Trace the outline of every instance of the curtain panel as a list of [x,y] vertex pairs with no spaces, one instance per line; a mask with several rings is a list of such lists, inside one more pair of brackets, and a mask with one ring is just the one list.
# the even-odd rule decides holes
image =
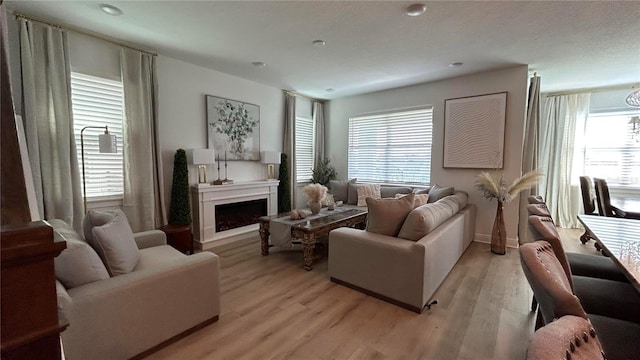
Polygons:
[[[527,108],[527,115],[525,121],[525,127],[523,151],[522,164],[522,174],[538,168],[538,151],[539,137],[540,115],[540,77],[535,74],[530,80]],[[536,240],[528,238],[528,210],[527,212],[528,198],[531,195],[537,195],[537,185],[530,189],[520,192],[518,233],[519,245]]]
[[577,134],[575,129],[583,129],[589,112],[590,94],[572,94],[544,98],[540,122],[540,139],[538,153],[539,168],[545,175],[539,183],[539,194],[543,196],[555,221],[558,226],[568,228],[579,228],[577,218],[581,200],[577,179],[580,174],[574,174],[574,161],[578,147],[576,143]]
[[156,100],[155,56],[124,47],[121,50],[121,64],[124,99],[123,147],[124,163],[123,173],[124,177],[123,209],[134,232],[150,230],[166,224],[166,213],[162,197],[161,166],[157,143],[158,136],[157,131]]
[[320,162],[324,160],[325,154],[325,130],[324,107],[324,103],[316,101],[313,101],[312,106],[312,118],[315,125],[315,147],[314,151],[315,155],[314,162],[314,168],[317,167]]
[[81,184],[74,133],[71,105],[70,72],[66,32],[58,28],[21,18],[19,22],[20,26],[20,51],[21,57],[25,130],[30,163],[40,216],[45,219],[60,218],[73,225],[76,230],[81,230],[84,213],[81,189]]
[[284,127],[283,148],[283,152],[288,155],[289,167],[289,176],[292,208],[296,208],[297,200],[296,202],[297,185],[296,177],[295,144],[295,133],[296,111],[296,96],[285,91],[285,109],[284,114],[285,118]]

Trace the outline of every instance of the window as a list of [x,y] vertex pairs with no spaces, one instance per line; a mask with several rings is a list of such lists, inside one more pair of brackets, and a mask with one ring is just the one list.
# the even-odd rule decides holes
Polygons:
[[74,120],[74,130],[81,175],[82,177],[82,155],[80,133],[85,126],[108,126],[109,132],[117,136],[118,146],[118,153],[112,154],[99,154],[98,137],[104,130],[96,129],[87,129],[84,133],[84,155],[86,192],[87,198],[105,196],[121,196],[123,192],[123,156],[122,152],[123,90],[121,82],[83,74],[71,72],[71,89],[72,109]]
[[429,183],[430,177],[432,133],[432,107],[381,113],[355,117],[349,119],[348,162],[348,177],[364,182],[403,183]]
[[309,182],[312,177],[312,170],[314,166],[315,130],[314,121],[309,117],[297,115],[296,117],[295,132],[295,145],[296,167],[296,182]]
[[[582,149],[584,160],[583,164],[584,168],[583,173],[592,177],[605,178],[609,186],[640,186],[640,136],[634,134],[633,117],[640,116],[640,111],[626,111],[622,112],[616,112],[589,114],[586,122],[584,138],[584,145]],[[639,123],[634,127],[638,130]]]

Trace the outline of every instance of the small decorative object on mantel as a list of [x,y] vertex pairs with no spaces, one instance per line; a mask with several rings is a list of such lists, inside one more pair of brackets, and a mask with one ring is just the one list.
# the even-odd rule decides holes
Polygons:
[[503,215],[503,204],[511,201],[522,191],[530,188],[537,183],[539,178],[543,174],[538,170],[534,170],[524,174],[518,178],[509,185],[504,181],[504,175],[502,171],[490,172],[482,172],[476,176],[476,188],[480,190],[484,198],[491,200],[496,199],[498,203],[496,216],[492,230],[491,245],[491,251],[497,254],[504,255],[506,252],[506,230]]
[[326,186],[319,184],[310,184],[302,188],[309,200],[308,204],[312,214],[318,214],[322,207],[321,201],[325,198],[327,191],[328,190]]
[[227,153],[225,150],[225,159],[224,157],[225,162],[224,167],[225,165],[225,178],[226,179],[222,180],[222,184],[233,184],[233,180],[227,178],[227,165],[228,167],[227,160]]

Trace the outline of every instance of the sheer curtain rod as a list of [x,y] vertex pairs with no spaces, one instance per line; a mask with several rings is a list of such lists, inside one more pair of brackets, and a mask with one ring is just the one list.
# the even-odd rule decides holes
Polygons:
[[542,93],[547,96],[558,96],[576,94],[601,92],[617,90],[624,90],[626,89],[631,90],[635,87],[640,86],[640,83],[636,83],[634,84],[630,84],[613,86],[596,88],[584,89],[579,89],[568,91],[546,93]]
[[146,53],[153,56],[157,56],[158,54],[154,52],[134,47],[112,39],[104,37],[85,31],[73,27],[67,26],[66,27],[39,19],[34,18],[18,13],[14,12],[15,17],[37,22],[45,24],[62,30],[71,31],[87,36],[97,39],[105,41],[124,47]]
[[294,96],[299,97],[305,98],[311,101],[314,101],[323,103],[327,100],[313,98],[296,93],[288,90],[283,90],[284,93],[287,94]]

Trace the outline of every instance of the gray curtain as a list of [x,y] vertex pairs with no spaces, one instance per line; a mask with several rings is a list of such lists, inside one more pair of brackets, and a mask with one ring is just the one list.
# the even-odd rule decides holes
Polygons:
[[324,160],[325,154],[325,130],[324,107],[324,103],[316,101],[312,101],[312,118],[314,122],[315,126],[315,149],[314,168],[318,165],[320,161]]
[[[530,80],[529,93],[527,107],[527,115],[525,121],[525,128],[522,163],[522,174],[538,168],[538,152],[539,134],[540,110],[540,77],[535,74]],[[530,189],[520,193],[518,237],[520,245],[533,241],[536,239],[528,239],[528,213],[527,209],[528,201],[528,196],[537,194],[537,185]]]
[[162,171],[157,141],[158,137],[157,133],[155,63],[155,56],[128,48],[121,48],[121,63],[125,113],[123,125],[124,184],[123,209],[127,216],[131,228],[135,232],[153,229],[166,223],[166,216],[162,192],[163,186],[159,175]]
[[44,24],[20,18],[20,52],[21,56],[25,130],[39,213],[43,219],[59,218],[64,220],[78,230],[82,229],[82,221],[84,216],[79,169],[74,134],[71,105],[70,74],[66,33],[60,29]]
[[579,174],[573,173],[576,148],[575,144],[576,136],[576,128],[583,128],[589,112],[590,94],[571,94],[567,95],[548,97],[544,99],[540,121],[540,140],[538,154],[539,169],[545,174],[539,184],[539,194],[543,196],[557,225],[564,228],[579,228],[577,217],[581,201],[578,182]]
[[295,158],[295,136],[296,102],[296,96],[285,91],[285,107],[284,116],[285,114],[283,145],[283,152],[288,155],[291,199],[292,208],[296,208],[296,193],[297,188]]

